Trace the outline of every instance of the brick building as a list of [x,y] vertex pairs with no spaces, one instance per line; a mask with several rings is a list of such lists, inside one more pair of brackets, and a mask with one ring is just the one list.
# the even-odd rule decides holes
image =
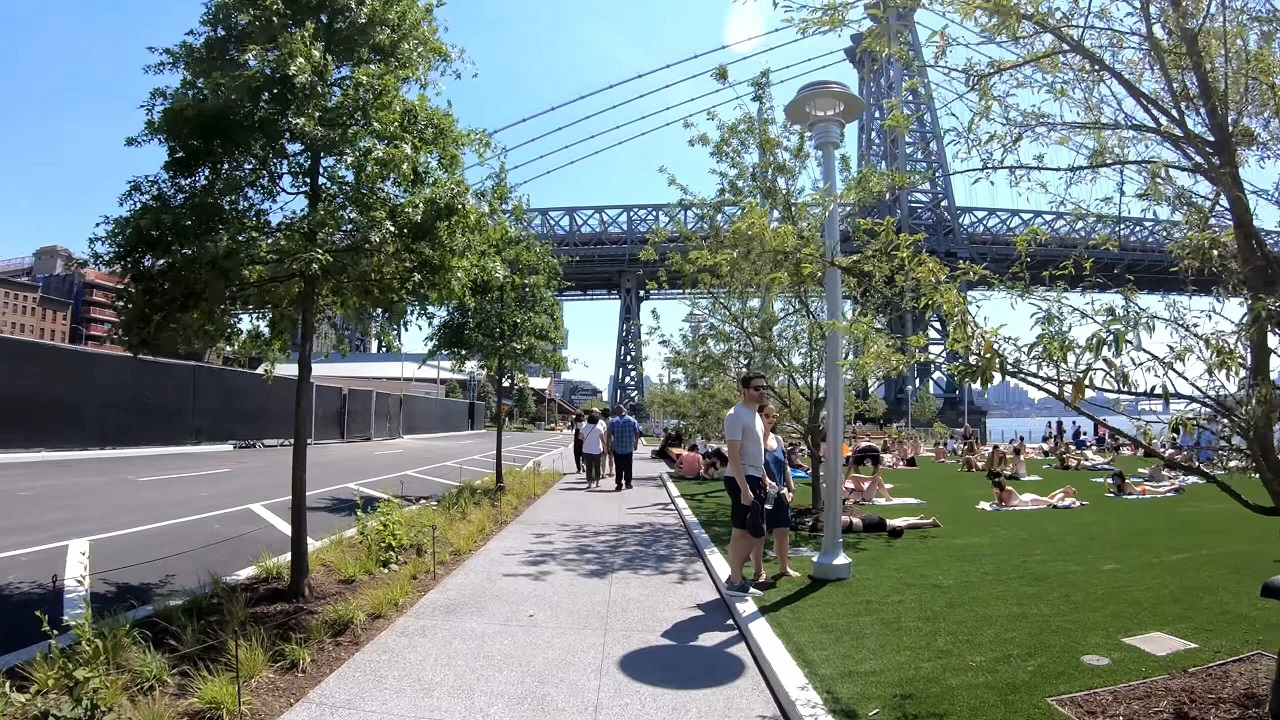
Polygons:
[[0,334],[21,336],[32,339],[64,343],[70,340],[72,301],[44,294],[40,283],[23,279],[0,277]]

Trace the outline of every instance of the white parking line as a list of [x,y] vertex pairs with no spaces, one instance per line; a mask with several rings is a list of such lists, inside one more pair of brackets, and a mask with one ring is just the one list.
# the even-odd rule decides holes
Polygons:
[[399,453],[403,452],[403,450],[387,450],[385,451],[380,451],[372,454],[376,455]]
[[354,483],[352,483],[346,486],[358,491],[359,492],[383,499],[395,499],[391,496],[386,494],[369,488],[365,488]]
[[407,474],[416,477],[454,486],[461,486],[460,482],[453,481],[431,476],[426,475],[412,471],[410,471],[404,474]]
[[[534,457],[541,455],[545,451],[540,451],[535,449],[531,452],[523,450],[515,451],[504,449],[503,454],[517,455],[521,456]],[[489,453],[484,453],[487,455],[494,454],[493,451]]]
[[228,468],[214,470],[157,476],[138,478],[138,481],[145,481],[166,479],[198,476],[230,472]]
[[[174,519],[152,523],[140,526],[86,536],[80,539],[87,541],[94,541],[216,516],[248,509],[253,505],[264,505],[291,499],[290,495],[279,497]],[[482,459],[482,454],[463,458],[457,461],[447,461],[386,474],[353,482],[357,484],[369,483],[387,479],[412,472],[447,466],[462,467],[459,463],[467,460]],[[0,559],[68,545],[70,539],[26,548],[0,552]],[[331,491],[353,484],[349,482],[309,491],[308,496]],[[513,449],[534,445],[544,441],[536,441],[522,445],[513,446]],[[473,468],[468,468],[479,472],[490,473],[490,469]]]
[[289,524],[281,518],[268,510],[260,504],[254,504],[247,506],[247,509],[251,510],[287,536],[291,536],[292,532]]
[[90,593],[89,562],[90,544],[87,540],[77,539],[68,543],[63,585],[63,617],[69,623],[79,620],[88,612]]
[[493,469],[483,469],[459,463],[448,463],[448,465],[455,467],[471,470],[484,473],[489,473],[494,472]]

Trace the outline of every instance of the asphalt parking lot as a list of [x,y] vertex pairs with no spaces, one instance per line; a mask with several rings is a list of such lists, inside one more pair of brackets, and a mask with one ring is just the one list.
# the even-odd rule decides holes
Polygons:
[[[246,568],[265,551],[275,555],[287,552],[289,540],[291,447],[112,458],[91,458],[0,464],[0,657],[43,640],[35,611],[43,611],[55,622],[78,606],[85,582],[94,611],[130,609],[165,599],[206,581],[212,575],[227,576]],[[358,497],[393,495],[411,501],[438,496],[462,483],[494,472],[494,433],[477,432],[372,442],[317,445],[310,448],[308,465],[307,536],[316,541],[352,526]],[[569,444],[569,435],[553,433],[506,433],[501,461],[509,468],[522,467]]]

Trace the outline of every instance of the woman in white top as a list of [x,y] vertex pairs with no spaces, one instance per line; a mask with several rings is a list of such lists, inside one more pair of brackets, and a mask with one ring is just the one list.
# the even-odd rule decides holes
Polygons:
[[592,412],[586,419],[581,430],[582,436],[582,451],[585,467],[587,487],[599,487],[601,476],[601,461],[606,448],[606,429],[605,424],[596,413]]

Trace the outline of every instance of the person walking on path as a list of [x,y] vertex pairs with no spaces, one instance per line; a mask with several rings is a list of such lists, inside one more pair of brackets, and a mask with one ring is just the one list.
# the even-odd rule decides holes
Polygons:
[[613,415],[608,424],[608,436],[616,470],[615,489],[620,491],[624,486],[631,490],[633,479],[633,454],[638,449],[640,430],[638,422],[628,414],[624,406],[620,404],[614,407]]
[[732,531],[729,544],[729,558],[730,574],[724,585],[725,594],[735,597],[762,596],[762,592],[752,587],[752,580],[743,577],[744,566],[758,548],[761,553],[766,533],[764,503],[768,488],[765,483],[765,427],[758,410],[769,388],[764,375],[758,372],[750,372],[740,379],[740,401],[729,410],[723,423],[729,461],[723,485],[731,500],[731,519]]
[[581,434],[582,438],[581,444],[586,476],[586,484],[588,488],[599,485],[602,473],[601,463],[605,448],[605,438],[606,428],[599,415],[592,411],[582,424]]
[[583,412],[579,412],[574,415],[573,424],[574,439],[573,442],[573,451],[576,469],[577,473],[583,473],[583,430],[586,424]]
[[[602,467],[605,475],[612,477],[615,475],[614,460],[609,436],[606,433]],[[610,421],[610,410],[607,408],[601,408],[600,414],[607,427]]]

